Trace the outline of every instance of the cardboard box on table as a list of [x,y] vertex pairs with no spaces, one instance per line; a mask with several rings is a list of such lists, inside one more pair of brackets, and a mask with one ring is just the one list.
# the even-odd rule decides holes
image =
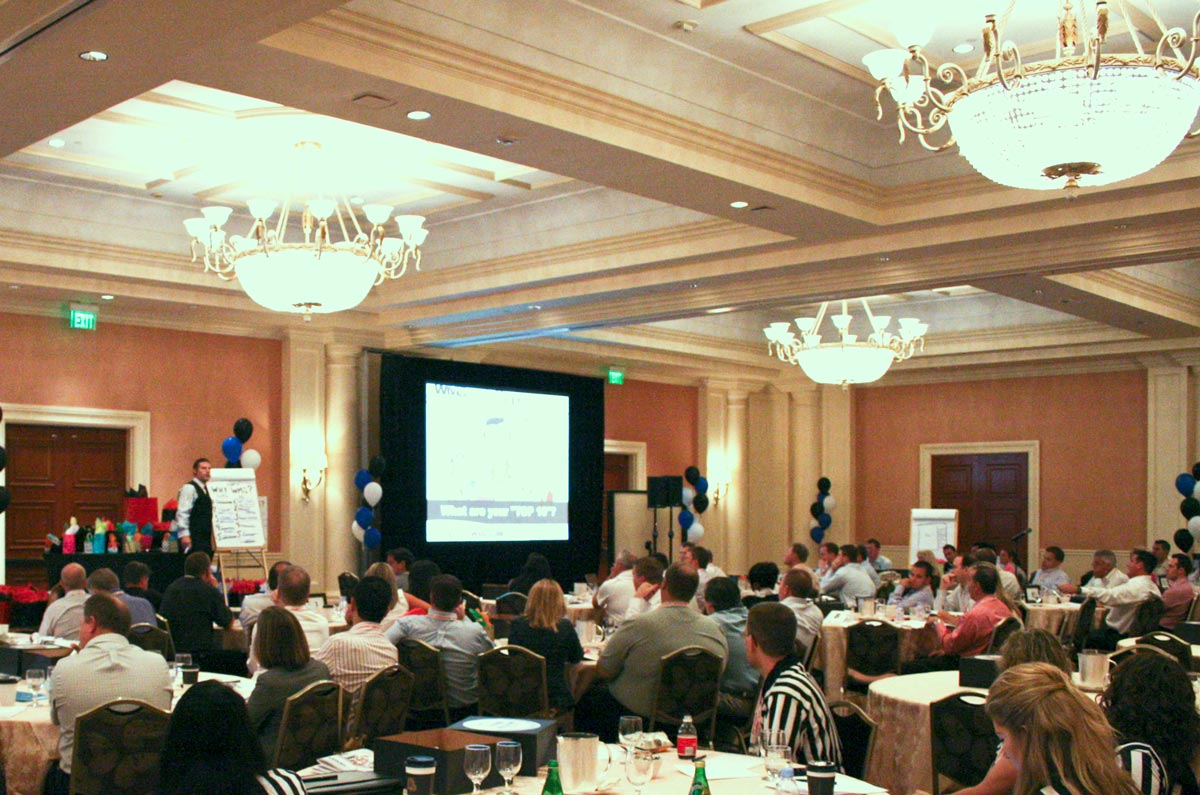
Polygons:
[[960,660],[959,677],[959,686],[964,687],[989,688],[999,675],[999,655],[984,654],[971,657],[965,657]]
[[[404,777],[406,757],[417,755],[432,756],[436,763],[433,791],[439,795],[455,795],[471,792],[473,788],[463,769],[464,749],[468,744],[484,744],[491,747],[494,761],[494,745],[506,738],[444,728],[395,734],[378,738],[370,744],[375,754],[375,772]],[[480,786],[485,789],[500,786],[504,783],[493,762],[492,769]]]
[[[522,747],[522,766],[518,774],[522,776],[536,776],[538,769],[556,757],[557,722],[553,720],[526,718],[517,719],[488,717],[489,718],[469,717],[454,724],[448,728],[463,731],[482,731],[489,735],[519,742]],[[476,722],[486,722],[487,728],[472,726]]]

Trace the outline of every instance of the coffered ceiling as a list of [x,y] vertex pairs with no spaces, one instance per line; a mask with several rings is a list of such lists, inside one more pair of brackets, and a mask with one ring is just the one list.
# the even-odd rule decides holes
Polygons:
[[[236,208],[229,230],[251,223],[243,202],[256,194],[321,189],[427,216],[430,233],[420,270],[377,289],[358,310],[314,319],[311,328],[378,347],[595,372],[612,362],[636,376],[686,382],[705,377],[764,383],[796,377],[765,356],[762,326],[809,312],[820,300],[867,296],[893,316],[908,311],[931,323],[926,353],[894,369],[890,381],[1016,372],[1038,361],[1059,370],[1142,366],[1152,357],[1192,358],[1199,349],[1200,147],[1189,142],[1149,175],[1067,199],[1058,193],[1004,189],[977,176],[956,152],[932,154],[912,141],[899,146],[894,124],[876,120],[872,85],[859,60],[865,51],[892,45],[894,18],[937,17],[931,52],[968,63],[953,47],[976,41],[983,14],[1009,7],[997,0],[391,0],[169,3],[146,0],[33,1],[0,5],[0,100],[7,111],[0,143],[0,311],[57,313],[67,301],[115,297],[102,305],[102,320],[276,336],[302,322],[259,309],[237,289],[191,263],[182,221],[210,202]],[[1008,33],[1034,54],[1052,40],[1055,2],[1024,0],[1011,13]],[[1141,0],[1125,0],[1130,19],[1115,13],[1109,42],[1124,48],[1132,27],[1145,45],[1155,40],[1152,10]],[[1169,25],[1190,24],[1196,0],[1159,0],[1154,6]],[[296,161],[294,144],[319,141],[320,161]],[[77,58],[86,49],[109,53],[101,64]]]

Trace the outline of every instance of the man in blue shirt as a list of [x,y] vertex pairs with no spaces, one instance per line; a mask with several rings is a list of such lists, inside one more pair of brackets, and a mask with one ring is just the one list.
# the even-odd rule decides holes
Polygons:
[[751,667],[747,658],[743,636],[746,626],[748,611],[741,603],[739,589],[730,578],[717,578],[709,582],[704,597],[706,611],[722,630],[729,645],[729,654],[719,687],[718,710],[720,714],[745,719],[752,715],[756,699],[759,677],[757,671]]
[[835,560],[833,574],[826,580],[821,580],[820,593],[840,596],[844,604],[851,609],[857,608],[857,599],[875,597],[876,588],[871,579],[859,564],[857,548],[853,545],[843,545],[839,550],[838,556]]
[[896,588],[888,599],[888,605],[897,605],[903,610],[910,610],[918,605],[922,605],[932,612],[935,601],[931,586],[933,567],[925,561],[919,560],[912,565],[910,576],[900,580]]

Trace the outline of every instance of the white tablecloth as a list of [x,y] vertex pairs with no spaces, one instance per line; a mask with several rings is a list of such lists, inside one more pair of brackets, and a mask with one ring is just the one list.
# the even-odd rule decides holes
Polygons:
[[[835,611],[827,615],[822,625],[821,642],[813,667],[823,670],[825,678],[825,692],[827,700],[837,700],[841,698],[846,674],[846,662],[848,643],[847,628],[863,619],[848,611]],[[903,662],[927,655],[939,647],[935,628],[922,622],[904,621],[900,623],[900,658]],[[880,620],[887,620],[880,616],[874,616]]]

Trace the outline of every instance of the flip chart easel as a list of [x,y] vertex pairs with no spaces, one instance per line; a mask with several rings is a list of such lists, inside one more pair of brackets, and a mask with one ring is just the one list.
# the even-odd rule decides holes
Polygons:
[[912,509],[910,524],[910,548],[908,562],[915,561],[917,552],[923,549],[931,549],[937,557],[947,543],[957,547],[957,529],[960,512],[956,509]]
[[[223,553],[230,552],[234,554],[234,564],[240,566],[237,555],[246,554],[262,569],[264,580],[267,576],[266,553],[266,538],[259,507],[255,470],[242,468],[232,469],[212,469],[208,489],[213,505],[213,537],[214,557],[221,572],[225,571]],[[224,596],[228,602],[227,590]]]

